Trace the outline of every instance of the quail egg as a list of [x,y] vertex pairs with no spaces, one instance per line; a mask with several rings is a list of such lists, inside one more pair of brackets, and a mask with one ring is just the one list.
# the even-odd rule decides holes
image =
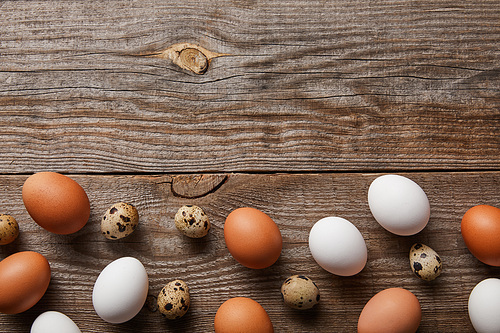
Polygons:
[[185,235],[191,238],[200,238],[205,236],[208,232],[211,226],[208,217],[200,207],[193,205],[183,205],[178,211],[175,216],[175,222],[176,228],[180,231]]
[[157,300],[159,312],[168,319],[176,319],[180,318],[185,315],[188,310],[190,306],[190,300],[189,289],[187,285],[184,281],[178,279],[170,282],[163,287],[159,294]]
[[14,241],[18,237],[19,233],[19,227],[17,222],[14,217],[4,214],[0,214],[0,245],[5,245],[10,243]]
[[317,285],[308,277],[303,275],[293,275],[285,280],[281,288],[281,294],[285,304],[292,308],[302,310],[310,309],[315,305],[319,303],[320,295]]
[[138,210],[132,205],[124,202],[120,202],[111,206],[102,218],[101,223],[101,232],[106,238],[114,240],[126,237],[132,233],[137,228],[139,220]]
[[437,253],[433,249],[426,245],[420,243],[416,243],[411,247],[409,255],[410,263],[411,268],[415,275],[420,278],[427,281],[431,281],[438,277],[441,273],[442,269],[442,263],[441,259]]

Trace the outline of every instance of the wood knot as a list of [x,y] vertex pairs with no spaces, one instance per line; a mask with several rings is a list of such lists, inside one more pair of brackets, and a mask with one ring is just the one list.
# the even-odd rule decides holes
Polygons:
[[166,59],[170,59],[175,64],[182,68],[190,71],[196,74],[204,74],[208,70],[210,63],[213,58],[224,56],[228,56],[228,54],[215,53],[195,44],[187,43],[180,43],[178,44],[174,44],[162,51],[146,55],[148,56]]
[[181,51],[179,57],[180,63],[181,61],[183,67],[197,74],[204,74],[208,68],[209,62],[207,58],[202,52],[197,49],[191,48],[186,48]]

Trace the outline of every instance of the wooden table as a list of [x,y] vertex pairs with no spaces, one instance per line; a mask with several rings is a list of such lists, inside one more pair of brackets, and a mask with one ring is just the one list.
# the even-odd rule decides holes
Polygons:
[[[500,276],[500,269],[483,265],[468,252],[460,233],[460,220],[468,208],[481,203],[500,207],[500,1],[290,1],[221,0],[213,1],[0,1],[0,212],[12,215],[20,222],[21,234],[14,243],[0,247],[1,259],[20,250],[37,250],[49,259],[53,277],[44,298],[31,309],[19,315],[0,315],[0,332],[27,332],[36,316],[47,310],[61,311],[73,319],[83,332],[212,332],[215,313],[222,302],[233,296],[250,296],[268,311],[276,332],[355,332],[362,306],[378,291],[398,285],[416,294],[424,312],[419,332],[472,332],[466,306],[470,290],[484,278]],[[91,218],[83,229],[67,237],[48,233],[31,220],[22,203],[21,190],[25,178],[37,171],[57,171],[68,175],[82,184],[91,201]],[[403,237],[388,233],[371,217],[366,194],[371,181],[385,173],[397,173],[415,180],[428,195],[432,215],[426,228],[415,236]],[[113,260],[123,256],[135,256],[146,266],[150,282],[150,300],[134,319],[118,326],[106,323],[92,310],[92,287],[100,271]],[[234,209],[244,206],[256,207],[272,217],[283,234],[284,246],[279,262],[264,270],[251,270],[240,265],[228,254],[223,235],[224,218]],[[325,216],[343,216],[359,228],[368,246],[368,264],[360,274],[348,278],[335,276],[321,269],[313,260],[307,244],[309,230],[316,221]],[[118,241],[107,241],[100,233],[100,219],[110,205],[121,200],[135,204],[140,214],[140,226],[133,235]],[[319,285],[322,303],[311,311],[297,312],[283,305],[279,288],[288,275],[307,274]],[[168,322],[154,307],[155,296],[166,283],[180,277],[191,287],[192,307],[183,319]],[[409,268],[408,251],[417,240],[432,247],[443,259],[443,274],[431,284],[418,279]],[[202,206],[214,225],[207,237],[194,241],[179,234],[173,222],[175,212],[185,203]]]

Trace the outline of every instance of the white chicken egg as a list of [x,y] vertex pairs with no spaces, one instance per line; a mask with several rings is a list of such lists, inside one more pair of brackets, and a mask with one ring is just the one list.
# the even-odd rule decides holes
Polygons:
[[94,285],[92,297],[93,305],[96,312],[101,318],[107,322],[116,324],[125,322],[136,316],[140,311],[145,303],[147,297],[149,285],[148,276],[144,267],[140,261],[132,257],[123,257],[108,264],[102,271],[98,277]]
[[413,235],[421,231],[427,225],[430,215],[430,205],[427,196],[421,187],[413,181],[403,176],[390,174],[381,176],[375,179],[371,184],[368,191],[368,201],[371,212],[378,223],[384,228],[390,232],[402,236],[408,236]]
[[352,223],[345,219],[338,217],[326,217],[316,222],[310,231],[309,238],[309,247],[313,257],[319,265],[330,273],[341,276],[351,276],[357,274],[365,267],[367,260],[367,248],[363,237],[357,228]]
[[500,332],[500,279],[496,278],[489,278],[482,281],[475,286],[470,294],[468,302],[468,310],[470,319],[473,326],[477,333],[481,333]]
[[64,314],[60,312],[54,311],[46,311],[38,316],[33,323],[31,328],[30,333],[82,333],[78,327],[69,317]]

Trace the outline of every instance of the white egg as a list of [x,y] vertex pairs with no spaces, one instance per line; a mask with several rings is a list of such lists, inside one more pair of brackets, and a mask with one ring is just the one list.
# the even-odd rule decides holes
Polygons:
[[367,260],[367,248],[363,237],[357,228],[352,223],[345,219],[338,217],[326,217],[316,222],[310,231],[309,238],[309,247],[313,257],[320,266],[332,274],[343,276],[351,276],[357,274],[365,267]]
[[475,330],[479,333],[500,332],[500,279],[496,278],[489,278],[482,281],[475,286],[470,294],[468,302],[468,310],[470,319]]
[[82,333],[78,327],[69,317],[62,313],[55,311],[48,311],[41,314],[37,317],[33,323],[31,328],[30,333]]
[[146,300],[148,293],[149,284],[147,272],[140,261],[131,257],[123,257],[112,262],[102,270],[94,285],[92,297],[93,305],[96,312],[104,321],[111,323],[123,323],[135,317],[141,310]]
[[405,177],[398,175],[384,175],[375,179],[371,184],[368,191],[368,201],[370,209],[374,217],[379,224],[388,231],[397,235],[406,236],[413,235],[421,231],[427,225],[430,215],[430,206],[429,201],[424,191],[417,183]]

